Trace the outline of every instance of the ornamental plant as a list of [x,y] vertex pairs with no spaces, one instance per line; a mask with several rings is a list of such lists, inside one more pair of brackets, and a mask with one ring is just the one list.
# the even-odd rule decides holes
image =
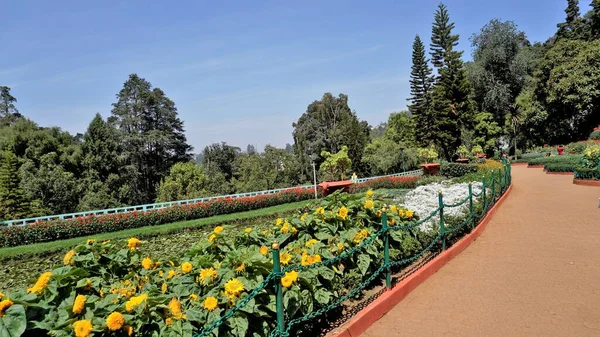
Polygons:
[[[65,257],[62,266],[43,273],[31,287],[2,295],[0,306],[0,331],[8,331],[10,336],[132,336],[192,336],[201,331],[214,336],[267,336],[276,322],[276,306],[273,281],[280,282],[283,288],[283,301],[286,319],[301,318],[332,303],[335,299],[345,294],[381,266],[382,242],[378,236],[384,204],[368,191],[359,195],[337,193],[316,203],[310,210],[286,218],[274,219],[267,227],[243,230],[222,226],[215,227],[199,242],[175,260],[162,260],[160,256],[144,256],[139,249],[145,243],[135,238],[121,241],[96,241],[91,239],[73,248]],[[391,257],[396,260],[413,255],[424,247],[418,227],[408,230],[401,229],[390,232]],[[413,210],[397,205],[389,205],[387,211],[389,226],[405,225],[418,220],[419,216]],[[279,279],[273,277],[273,242],[280,242],[279,257],[284,272]],[[231,315],[227,320],[221,320],[229,311]],[[352,254],[343,255],[350,250],[357,250]]]
[[422,148],[418,149],[418,155],[420,159],[426,163],[432,163],[438,158],[438,154],[433,145],[432,145],[428,148]]
[[483,153],[483,148],[479,145],[474,145],[471,150],[472,155],[474,155],[475,156]]
[[588,168],[599,168],[600,170],[600,145],[591,145],[593,146],[588,146],[584,152],[584,157],[583,155],[582,163],[583,167]]
[[459,156],[461,158],[466,158],[469,153],[469,152],[466,146],[464,145],[460,145],[456,152]]

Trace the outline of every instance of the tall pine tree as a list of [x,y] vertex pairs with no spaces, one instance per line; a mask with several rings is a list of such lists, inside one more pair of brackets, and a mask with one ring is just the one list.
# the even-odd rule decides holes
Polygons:
[[7,220],[24,218],[30,213],[29,204],[23,191],[20,186],[20,178],[18,170],[18,161],[16,156],[13,152],[5,151],[2,156],[2,161],[0,167],[0,220]]
[[434,140],[431,128],[432,118],[429,107],[431,89],[433,84],[432,70],[429,66],[426,58],[424,45],[418,34],[416,35],[413,43],[412,60],[412,65],[410,79],[411,97],[408,99],[411,103],[409,110],[416,120],[416,137],[422,144],[427,144]]
[[568,38],[572,38],[577,37],[580,26],[580,21],[579,0],[567,0],[567,8],[565,9],[566,17],[566,22],[558,24],[558,36],[563,36]]
[[12,124],[16,118],[21,116],[16,107],[14,103],[18,101],[10,92],[11,88],[6,86],[0,86],[0,127]]
[[591,29],[592,39],[599,39],[600,37],[600,0],[592,0],[591,5],[590,5],[592,8],[590,18]]
[[436,146],[441,149],[444,157],[449,160],[454,154],[461,142],[461,129],[470,127],[472,121],[472,109],[469,97],[471,89],[465,73],[462,57],[462,52],[453,49],[458,43],[459,35],[452,35],[454,24],[449,22],[449,15],[445,5],[440,4],[436,12],[432,29],[431,53],[434,66],[438,68],[438,75],[437,80],[433,88],[431,109],[432,119],[431,129]]
[[112,116],[108,121],[117,127],[121,134],[125,160],[126,179],[129,183],[129,187],[125,193],[132,202],[139,203],[152,202],[155,198],[155,190],[160,180],[168,174],[171,166],[178,162],[191,160],[190,152],[192,148],[187,143],[184,133],[183,122],[177,117],[177,110],[173,101],[169,99],[161,89],[152,87],[149,82],[135,74],[131,74],[121,90],[117,95],[117,102],[113,104]]

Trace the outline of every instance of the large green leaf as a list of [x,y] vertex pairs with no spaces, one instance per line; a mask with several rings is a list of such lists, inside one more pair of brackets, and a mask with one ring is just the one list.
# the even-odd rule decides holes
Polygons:
[[248,322],[247,318],[244,317],[234,316],[227,321],[232,331],[231,331],[234,336],[241,336],[239,337],[245,336],[248,329]]
[[360,271],[363,276],[366,274],[369,268],[369,266],[372,260],[371,259],[368,255],[364,254],[360,254],[358,258],[358,262],[357,264]]
[[332,295],[332,293],[322,288],[320,288],[315,292],[314,297],[317,302],[323,305],[327,305],[329,302]]
[[21,336],[24,332],[27,325],[27,321],[24,307],[21,305],[13,305],[5,311],[5,315],[0,318],[0,336],[5,337],[16,337]]

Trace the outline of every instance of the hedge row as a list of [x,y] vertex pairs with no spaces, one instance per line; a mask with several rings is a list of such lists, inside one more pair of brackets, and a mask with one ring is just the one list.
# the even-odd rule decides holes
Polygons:
[[600,140],[600,130],[596,130],[598,131],[594,131],[590,134],[589,139],[596,140]]
[[0,247],[6,247],[59,240],[96,234],[118,231],[127,229],[158,225],[187,220],[191,220],[224,214],[246,211],[299,201],[308,200],[314,198],[314,190],[297,188],[273,194],[249,197],[217,199],[185,205],[179,205],[166,208],[141,212],[136,211],[127,213],[121,213],[102,215],[93,215],[71,219],[61,219],[37,222],[29,225],[4,227],[0,229]]
[[468,174],[477,172],[478,168],[477,164],[471,164],[449,163],[442,163],[440,169],[440,174],[447,177],[452,178],[461,177]]
[[600,180],[600,170],[598,169],[594,169],[578,167],[574,170],[574,178],[576,179],[589,180]]
[[349,192],[352,193],[360,193],[372,189],[379,189],[383,188],[388,189],[408,189],[415,188],[417,181],[421,178],[418,176],[404,176],[402,177],[386,177],[378,178],[367,181],[360,183],[354,184],[350,187]]
[[580,166],[582,161],[583,157],[582,155],[563,155],[561,156],[550,156],[532,159],[528,161],[529,165],[542,165],[558,163],[569,164],[575,167]]
[[548,172],[574,172],[574,171],[578,166],[578,165],[570,163],[549,163],[544,165],[544,169]]

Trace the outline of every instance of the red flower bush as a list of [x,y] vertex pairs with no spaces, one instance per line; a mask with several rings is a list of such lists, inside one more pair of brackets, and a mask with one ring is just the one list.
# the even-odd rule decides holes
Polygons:
[[135,211],[127,213],[120,213],[101,215],[92,215],[70,219],[60,219],[37,222],[29,225],[4,227],[0,229],[0,247],[5,247],[52,241],[141,227],[165,224],[179,221],[190,220],[225,214],[247,211],[257,209],[314,198],[314,189],[308,189],[296,188],[273,194],[237,198],[233,197],[212,200],[190,204],[173,206],[165,208],[145,211]]

